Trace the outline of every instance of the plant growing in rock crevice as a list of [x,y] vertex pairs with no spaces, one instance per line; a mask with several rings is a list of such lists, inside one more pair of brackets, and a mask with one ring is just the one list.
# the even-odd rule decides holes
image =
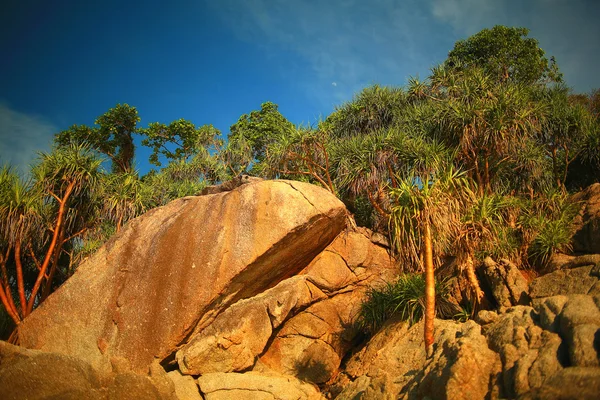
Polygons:
[[[362,303],[357,320],[357,327],[368,335],[372,335],[378,331],[386,321],[393,317],[397,317],[412,324],[416,323],[423,317],[425,309],[425,280],[422,274],[403,274],[396,281],[385,283],[382,287],[372,288],[368,291],[365,301]],[[447,298],[449,290],[449,280],[435,281],[436,305],[436,314],[442,318],[451,318],[460,312],[459,308]]]

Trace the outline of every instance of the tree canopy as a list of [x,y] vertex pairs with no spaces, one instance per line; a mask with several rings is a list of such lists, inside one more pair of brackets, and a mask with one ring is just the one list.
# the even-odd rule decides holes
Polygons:
[[548,60],[536,39],[527,37],[529,30],[525,28],[502,26],[498,25],[490,29],[485,29],[465,40],[459,40],[448,54],[448,58],[445,62],[447,66],[459,68],[476,66],[481,67],[493,78],[504,81],[509,79],[515,82],[527,84],[550,81],[558,82],[563,80],[553,57]]
[[73,125],[68,129],[59,133],[55,138],[55,142],[61,146],[66,146],[72,143],[83,143],[88,145],[96,151],[109,157],[112,162],[112,168],[114,172],[130,172],[133,167],[133,163],[135,148],[133,140],[133,136],[137,131],[137,124],[140,120],[137,109],[126,104],[118,104],[97,118],[95,122],[96,127],[90,127],[83,125]]

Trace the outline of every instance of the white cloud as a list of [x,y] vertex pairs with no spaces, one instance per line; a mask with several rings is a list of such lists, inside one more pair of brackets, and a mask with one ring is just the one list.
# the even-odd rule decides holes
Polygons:
[[12,109],[4,104],[0,103],[0,164],[9,164],[15,167],[23,174],[27,173],[30,165],[36,157],[38,151],[45,151],[49,150],[53,135],[57,130],[54,125],[40,117],[33,115],[29,115]]
[[306,94],[308,98],[324,107],[330,107],[349,100],[364,87],[374,83],[398,85],[405,84],[409,76],[426,76],[432,66],[443,61],[457,40],[466,38],[484,28],[499,24],[531,28],[530,36],[536,38],[548,55],[554,55],[569,84],[581,91],[600,86],[600,74],[596,74],[596,66],[600,64],[600,51],[597,39],[600,35],[600,26],[589,15],[600,15],[600,2],[590,3],[583,0],[388,0],[250,0],[242,2],[237,0],[222,0],[209,3],[238,37],[261,48],[274,70]]
[[[360,0],[300,1],[278,0],[256,0],[241,2],[234,0],[222,0],[212,4],[226,22],[239,37],[261,47],[275,59],[282,51],[289,52],[304,61],[309,67],[294,65],[282,69],[291,82],[296,82],[308,94],[328,106],[348,100],[360,89],[372,83],[393,84],[404,84],[410,75],[425,72],[433,65],[438,57],[431,52],[434,43],[444,39],[431,25],[433,20],[424,4],[417,0],[373,0],[368,2]],[[444,57],[449,49],[444,49],[440,54]],[[415,69],[418,64],[423,70]],[[286,60],[276,60],[282,64]]]

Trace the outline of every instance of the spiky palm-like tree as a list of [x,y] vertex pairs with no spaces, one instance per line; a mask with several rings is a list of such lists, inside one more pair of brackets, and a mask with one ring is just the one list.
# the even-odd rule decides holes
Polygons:
[[136,173],[128,172],[123,173],[107,175],[103,191],[103,213],[111,222],[115,224],[116,232],[119,232],[124,223],[133,218],[141,214],[145,209],[143,201],[143,183],[139,178]]
[[[3,167],[0,171],[0,242],[2,246],[2,254],[0,254],[1,279],[0,292],[0,298],[10,317],[17,325],[23,317],[27,307],[22,254],[23,247],[27,248],[27,242],[33,232],[38,228],[41,221],[40,215],[41,207],[40,196],[35,187],[30,182],[22,180],[15,171],[7,167]],[[19,303],[15,302],[12,295],[12,285],[16,282]],[[11,260],[15,268],[14,275],[7,270],[7,266]]]
[[43,284],[42,300],[46,298],[52,290],[54,277],[57,271],[59,261],[64,245],[68,242],[84,233],[94,221],[99,202],[94,196],[101,173],[100,169],[102,161],[86,145],[72,145],[61,147],[50,153],[40,153],[40,163],[34,167],[32,172],[36,185],[42,193],[44,204],[49,213],[47,220],[46,232],[50,233],[44,247],[44,254],[41,260],[33,259],[39,271],[31,292],[27,306],[26,315],[32,311],[39,291]]
[[[52,290],[60,259],[66,244],[83,233],[93,224],[95,213],[98,203],[94,200],[93,195],[100,170],[101,161],[84,145],[69,145],[61,147],[50,153],[41,153],[39,163],[32,171],[32,180],[25,182],[7,168],[0,171],[0,189],[1,239],[3,253],[0,263],[2,270],[2,286],[0,296],[3,305],[17,326],[23,318],[30,314],[34,307],[46,298]],[[17,287],[18,303],[12,298],[11,287]],[[30,275],[34,274],[32,281],[25,280],[25,270]],[[7,269],[8,265],[14,266],[15,270],[13,275]]]
[[[480,68],[469,68],[460,71],[442,66],[433,69],[431,77],[425,82],[411,81],[408,90],[412,103],[428,102],[435,111],[433,119],[439,124],[436,129],[447,144],[458,150],[457,161],[477,183],[481,195],[485,192],[489,194],[498,184],[498,175],[512,162],[518,161],[516,155],[535,138],[540,128],[540,121],[543,115],[544,105],[533,97],[532,88],[518,83],[510,82],[498,82],[487,74]],[[519,166],[525,169],[527,164]]]
[[262,175],[271,178],[287,178],[310,181],[319,184],[332,193],[337,193],[332,176],[331,153],[333,144],[327,132],[309,127],[300,126],[284,132],[277,134],[265,149],[263,162],[254,168]]
[[415,175],[399,180],[397,188],[391,189],[390,193],[392,201],[390,224],[390,229],[393,233],[395,246],[398,250],[401,260],[410,264],[422,266],[425,276],[426,283],[425,298],[426,302],[424,335],[426,351],[431,356],[431,344],[433,344],[435,309],[434,264],[434,248],[438,255],[447,254],[451,246],[451,240],[456,237],[460,226],[460,216],[462,208],[463,187],[467,185],[464,174],[449,166],[446,169],[419,176]]

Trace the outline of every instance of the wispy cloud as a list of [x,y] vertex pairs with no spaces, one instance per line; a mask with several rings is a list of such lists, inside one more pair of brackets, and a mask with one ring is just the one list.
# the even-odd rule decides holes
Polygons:
[[0,103],[0,164],[9,164],[15,167],[20,173],[25,174],[28,172],[30,164],[35,160],[38,151],[49,150],[53,135],[58,129],[51,123],[38,116],[26,114],[12,109],[5,104]]
[[437,22],[431,18],[429,11],[420,1],[373,0],[369,2],[358,0],[302,1],[276,0],[257,0],[241,2],[234,0],[220,0],[214,7],[239,37],[261,47],[268,53],[289,52],[304,62],[306,66],[286,65],[285,73],[306,91],[323,103],[330,106],[349,99],[361,88],[372,83],[403,84],[410,75],[427,72],[437,58],[445,56],[448,49],[438,45],[446,42],[443,34],[430,25]]
[[[326,0],[251,0],[242,2],[235,0],[221,0],[209,3],[239,37],[263,49],[276,69],[313,99],[328,107],[348,99],[363,87],[373,83],[403,85],[410,75],[426,75],[431,67],[443,61],[456,40],[465,38],[484,28],[498,24],[530,27],[532,37],[536,38],[548,55],[555,55],[568,83],[581,92],[600,85],[600,74],[595,73],[600,62],[600,25],[589,15],[600,15],[600,2],[587,0],[432,0],[421,1],[415,0]],[[283,54],[291,54],[295,61],[285,61]]]

